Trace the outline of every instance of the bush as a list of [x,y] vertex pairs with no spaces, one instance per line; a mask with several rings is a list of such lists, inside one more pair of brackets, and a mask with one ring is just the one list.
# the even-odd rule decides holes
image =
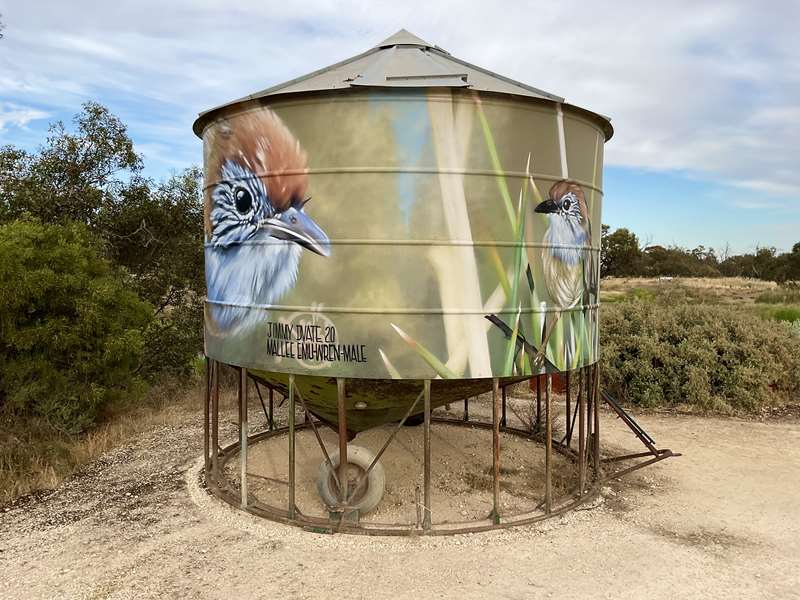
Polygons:
[[150,380],[159,379],[166,375],[181,376],[192,375],[195,371],[196,359],[203,349],[203,298],[187,296],[179,305],[170,307],[150,323],[143,333],[144,345],[141,373]]
[[603,306],[601,310],[601,358],[604,386],[616,397],[629,403],[649,407],[691,404],[703,409],[728,413],[755,412],[764,405],[777,404],[796,399],[800,389],[800,336],[794,335],[791,325],[783,322],[765,321],[750,313],[733,307],[627,301]]
[[0,363],[3,375],[0,381],[0,415],[6,418],[36,417],[63,431],[73,433],[82,431],[95,421],[100,410],[110,402],[123,401],[136,396],[143,386],[136,373],[141,361],[143,338],[141,331],[152,319],[152,309],[127,288],[127,282],[102,256],[98,242],[83,225],[49,225],[23,220],[0,225]]

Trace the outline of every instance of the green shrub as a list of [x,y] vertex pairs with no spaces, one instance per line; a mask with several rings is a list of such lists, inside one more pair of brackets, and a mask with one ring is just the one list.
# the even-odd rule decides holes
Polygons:
[[657,294],[652,290],[645,288],[637,288],[630,289],[629,298],[647,302],[655,300]]
[[195,359],[203,348],[203,303],[200,297],[186,297],[177,306],[169,307],[153,320],[143,332],[144,344],[141,373],[152,380],[161,378],[166,375],[184,376],[193,374],[195,367]]
[[793,335],[792,328],[788,323],[761,320],[750,313],[733,307],[642,302],[621,302],[601,308],[601,358],[604,386],[616,397],[629,403],[650,407],[690,404],[705,410],[728,412],[755,412],[763,405],[796,400],[800,391],[800,336]]
[[37,417],[66,432],[79,432],[92,424],[104,405],[127,400],[140,392],[143,384],[135,374],[140,365],[143,343],[141,331],[152,319],[152,309],[127,288],[126,280],[102,257],[97,240],[81,224],[45,225],[35,221],[15,221],[0,226],[0,401],[0,415],[6,418]]
[[780,321],[791,323],[800,319],[800,306],[788,306],[777,304],[762,304],[755,311],[761,319],[765,320]]
[[800,307],[783,307],[775,310],[773,314],[773,318],[778,321],[782,321],[790,323],[797,321],[800,321]]

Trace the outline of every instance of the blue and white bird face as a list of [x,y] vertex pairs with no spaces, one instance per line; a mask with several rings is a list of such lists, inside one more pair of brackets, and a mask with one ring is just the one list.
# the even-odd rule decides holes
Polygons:
[[275,114],[266,109],[238,118],[235,127],[221,127],[215,138],[207,163],[208,175],[215,180],[207,194],[206,280],[208,295],[208,324],[217,334],[229,334],[252,328],[266,318],[266,311],[292,289],[297,281],[300,258],[304,248],[321,256],[330,256],[330,241],[324,230],[305,212],[307,177],[306,156],[296,139]]
[[581,225],[584,218],[581,212],[580,200],[576,194],[572,191],[568,191],[558,198],[549,198],[536,206],[535,212],[553,215],[561,218],[574,225]]
[[223,248],[256,240],[266,244],[295,243],[322,256],[330,255],[330,241],[326,234],[304,211],[305,204],[311,199],[291,198],[284,210],[278,210],[271,201],[263,181],[248,169],[228,159],[223,165],[221,181],[215,186],[212,195],[212,206],[210,218],[212,228],[211,245]]
[[[545,237],[558,249],[559,247],[580,246],[588,243],[590,238],[590,230],[589,215],[583,191],[578,185],[565,180],[554,183],[549,192],[548,198],[537,205],[534,210],[538,213],[548,215],[549,226]],[[574,260],[574,256],[570,256],[570,260]]]
[[262,223],[272,216],[274,210],[268,199],[266,189],[262,181],[248,169],[231,160],[227,160],[222,166],[221,179],[212,192],[212,205],[210,217],[211,225],[211,243],[218,247],[226,247],[251,240],[258,233]]

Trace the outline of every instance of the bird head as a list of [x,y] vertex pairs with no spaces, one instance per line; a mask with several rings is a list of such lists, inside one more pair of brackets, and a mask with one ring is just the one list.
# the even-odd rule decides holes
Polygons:
[[550,188],[547,199],[538,204],[535,208],[535,212],[562,218],[573,225],[589,224],[589,215],[584,193],[580,186],[567,180],[562,180],[557,182]]
[[237,117],[235,128],[223,122],[210,134],[216,137],[208,144],[212,151],[208,159],[207,172],[217,178],[209,190],[206,228],[212,246],[224,248],[252,241],[261,241],[272,244],[297,244],[322,256],[330,255],[330,241],[326,234],[304,210],[310,198],[306,195],[307,183],[307,158],[299,143],[284,124],[272,111],[264,109]]

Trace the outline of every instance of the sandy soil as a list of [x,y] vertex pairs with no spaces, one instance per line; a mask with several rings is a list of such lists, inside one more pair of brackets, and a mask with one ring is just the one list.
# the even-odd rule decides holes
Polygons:
[[[197,482],[202,440],[198,419],[188,414],[185,424],[155,430],[94,462],[53,492],[0,509],[0,598],[257,598],[447,598],[800,598],[800,423],[767,423],[680,416],[646,415],[639,420],[661,445],[685,453],[604,488],[603,500],[593,507],[528,528],[446,538],[382,538],[314,534],[263,521],[232,509],[206,494]],[[609,446],[637,449],[636,441],[607,413],[601,425]]]
[[[485,520],[492,510],[492,431],[433,423],[431,439],[432,473],[432,520],[434,524]],[[381,458],[386,484],[384,496],[377,508],[361,518],[365,522],[415,525],[417,517],[417,489],[423,490],[423,439],[421,427],[407,427],[400,430]],[[534,440],[501,433],[502,446],[500,512],[505,515],[533,512],[544,499],[544,446]],[[281,436],[251,446],[248,455],[248,472],[259,475],[248,477],[249,496],[274,506],[285,507],[288,503],[288,472],[287,439]],[[307,429],[298,433],[296,444],[296,504],[304,515],[327,518],[329,514],[315,489],[322,456],[313,432]],[[577,471],[572,462],[554,451],[553,462],[553,493],[556,500],[577,488]],[[353,444],[369,449],[374,457],[397,426],[391,424],[360,433]],[[490,404],[472,402],[471,418],[490,422]],[[226,473],[235,489],[239,490],[240,464],[237,456],[227,464]],[[337,449],[337,436],[331,429],[322,427],[318,430],[329,452]],[[520,426],[510,414],[509,424]],[[461,417],[461,413],[450,412],[450,417]],[[436,411],[444,416],[446,411]]]

